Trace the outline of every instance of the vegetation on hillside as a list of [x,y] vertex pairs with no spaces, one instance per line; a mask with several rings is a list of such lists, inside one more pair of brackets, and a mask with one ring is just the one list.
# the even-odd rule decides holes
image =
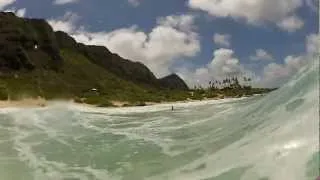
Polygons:
[[186,100],[188,93],[187,91],[148,88],[137,85],[132,82],[124,80],[96,65],[91,63],[87,58],[80,54],[67,50],[62,50],[60,53],[64,60],[64,64],[60,72],[56,72],[52,70],[37,69],[32,71],[21,71],[3,75],[0,81],[0,98],[5,99],[9,98],[12,100],[19,99],[25,97],[42,97],[48,99],[74,99],[78,102],[80,102],[102,106],[111,106],[111,101],[126,101],[133,105],[142,104],[142,102],[153,102]]
[[237,83],[226,81],[223,82],[224,86],[218,86],[219,82],[210,82],[209,87],[205,89],[197,87],[191,91],[184,81],[178,76],[174,74],[158,80],[151,71],[142,63],[130,61],[110,52],[106,47],[98,46],[88,46],[77,42],[67,34],[63,32],[54,32],[51,27],[45,20],[35,19],[25,19],[16,17],[13,13],[0,13],[0,100],[16,100],[27,97],[42,97],[46,99],[72,99],[80,103],[94,104],[100,106],[113,106],[112,101],[119,101],[128,102],[127,105],[138,105],[142,106],[149,102],[176,101],[191,99],[201,99],[221,96],[234,97],[267,92],[267,90],[261,89],[254,89],[248,86],[242,87]]

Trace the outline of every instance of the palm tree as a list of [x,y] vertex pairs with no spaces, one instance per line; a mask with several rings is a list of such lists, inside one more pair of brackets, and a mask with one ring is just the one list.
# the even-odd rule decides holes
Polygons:
[[246,83],[247,79],[244,75],[243,79]]
[[215,82],[213,80],[212,82],[211,86],[212,85],[211,89],[215,89]]
[[248,79],[245,75],[243,78],[244,82],[244,86],[248,86],[248,82],[247,84],[248,80]]
[[253,79],[249,78],[246,80],[248,81],[248,85],[251,86],[251,82],[252,80]]

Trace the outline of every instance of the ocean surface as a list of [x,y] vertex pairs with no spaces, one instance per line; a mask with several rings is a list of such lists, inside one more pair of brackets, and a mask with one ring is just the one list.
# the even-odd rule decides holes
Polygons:
[[319,63],[308,63],[290,82],[280,89],[267,95],[247,98],[174,104],[175,110],[171,112],[171,104],[165,104],[146,107],[114,108],[106,109],[88,107],[66,103],[54,103],[44,108],[34,108],[26,109],[12,108],[0,109],[0,180],[7,180],[314,180],[319,173]]

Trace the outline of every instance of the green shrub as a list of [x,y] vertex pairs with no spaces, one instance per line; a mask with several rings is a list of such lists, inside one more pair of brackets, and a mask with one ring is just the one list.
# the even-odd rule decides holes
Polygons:
[[8,100],[8,94],[6,89],[0,89],[0,100]]
[[103,103],[102,101],[99,105],[98,103],[98,107],[116,107],[109,101],[105,101]]
[[144,102],[138,102],[138,103],[134,105],[138,106],[146,106],[146,103]]
[[83,103],[83,102],[82,98],[76,97],[74,98],[74,102],[79,103]]

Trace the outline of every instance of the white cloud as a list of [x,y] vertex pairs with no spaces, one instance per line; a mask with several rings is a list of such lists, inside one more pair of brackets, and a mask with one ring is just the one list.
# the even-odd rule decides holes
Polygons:
[[14,3],[16,0],[0,0],[0,11],[4,10],[4,8]]
[[72,32],[74,28],[73,24],[72,24],[68,22],[57,20],[48,20],[48,23],[53,27],[54,31],[63,31],[68,33]]
[[232,77],[241,76],[244,74],[252,73],[250,71],[244,68],[244,67],[236,57],[234,57],[234,51],[230,49],[226,49],[222,48],[218,49],[213,52],[213,58],[210,63],[203,67],[198,68],[194,70],[192,70],[188,68],[178,68],[177,70],[179,75],[188,83],[191,88],[195,85],[202,85],[203,87],[208,86],[208,82],[214,79],[219,80],[221,80],[227,77]]
[[226,47],[230,47],[231,43],[230,44],[231,36],[232,35],[227,34],[223,34],[215,33],[213,37],[214,43],[218,45]]
[[195,27],[194,22],[195,18],[193,15],[189,15],[183,14],[185,15],[176,15],[168,16],[160,18],[158,18],[157,22],[159,25],[176,28],[180,30],[185,32],[189,32],[197,28]]
[[318,34],[311,34],[307,36],[306,41],[306,47],[307,53],[309,53],[311,55],[319,54],[320,42],[320,35]]
[[78,17],[77,15],[70,12],[67,12],[64,16],[58,19],[50,19],[49,18],[48,23],[53,27],[54,31],[63,31],[68,33],[72,33],[76,28],[74,24]]
[[214,52],[214,57],[210,64],[208,66],[211,71],[215,77],[221,77],[223,78],[227,76],[234,76],[238,75],[242,72],[242,68],[240,64],[238,59],[234,57],[233,58],[234,54],[233,50],[229,49],[219,49],[215,51]]
[[9,8],[11,9],[4,9],[8,6],[11,5],[15,2],[17,1],[15,0],[0,0],[0,11],[9,12],[15,13],[16,16],[20,17],[24,17],[26,13],[26,8],[17,9],[14,7]]
[[261,49],[257,49],[255,53],[255,55],[250,56],[250,59],[254,61],[265,60],[270,60],[268,61],[274,60],[273,56],[270,54],[265,50]]
[[193,24],[194,18],[188,15],[174,16],[168,16],[164,18],[159,18],[155,27],[148,33],[141,31],[135,26],[115,30],[111,32],[89,32],[84,29],[75,28],[73,18],[70,18],[70,15],[67,15],[62,18],[57,20],[49,20],[49,23],[53,26],[55,30],[63,30],[69,33],[78,41],[86,44],[106,46],[111,52],[116,53],[125,58],[144,63],[159,77],[166,75],[170,72],[170,67],[174,64],[175,60],[185,57],[191,57],[196,55],[200,50],[200,44],[197,33],[193,31]]
[[79,1],[80,0],[54,0],[53,4],[58,5],[62,5],[66,4],[75,3]]
[[14,7],[13,8],[4,10],[4,12],[11,12],[15,14],[16,16],[21,17],[25,17],[26,11],[26,9],[25,8],[16,10]]
[[299,71],[301,67],[302,67],[309,62],[307,61],[313,60],[313,56],[317,53],[318,53],[320,45],[320,36],[316,34],[311,34],[306,37],[306,53],[301,55],[296,56],[290,55],[285,58],[283,64],[271,63],[266,66],[263,71],[262,81],[258,84],[261,86],[266,87],[278,87],[282,85],[288,81],[295,74]]
[[[128,28],[123,28],[108,32],[89,32],[83,28],[79,28],[75,26],[75,20],[77,16],[68,12],[65,16],[55,20],[49,20],[55,29],[64,30],[70,34],[78,41],[86,44],[106,46],[111,52],[117,53],[125,58],[144,63],[159,77],[169,74],[176,59],[181,59],[185,57],[194,57],[200,50],[200,44],[198,35],[195,31],[193,16],[187,15],[162,17],[158,19],[155,27],[149,33],[141,31],[137,26],[132,26]],[[188,84],[191,87],[196,84],[207,85],[210,80],[215,79],[221,79],[227,76],[234,76],[246,74],[253,74],[235,55],[233,50],[220,48],[214,51],[212,61],[206,65],[197,69],[182,67],[175,69],[178,75],[180,75]],[[255,82],[259,78],[261,81],[255,84],[256,86],[271,87],[275,87],[281,85],[297,72],[302,65],[306,63],[305,55],[299,56],[287,56],[284,60],[283,64],[270,63],[264,69],[261,77],[250,75]],[[309,53],[315,53],[319,44],[319,36],[313,34],[306,37],[306,48]],[[256,51],[256,58],[268,60],[271,60],[272,56],[264,50],[261,49]]]
[[16,11],[16,15],[19,17],[25,17],[26,12],[26,8],[22,8],[24,9],[19,9]]
[[[242,19],[251,24],[276,23],[280,23],[284,21],[295,13],[297,9],[303,6],[304,0],[189,0],[188,3],[189,7],[195,9],[204,11],[215,17],[230,17],[237,20]],[[291,23],[285,22],[286,26]],[[295,27],[298,28],[297,24]]]
[[263,77],[261,82],[259,82],[259,85],[265,87],[278,87],[282,85],[288,81],[296,72],[298,72],[301,67],[306,64],[306,60],[304,56],[287,56],[284,60],[284,64],[271,63],[266,66],[263,71]]
[[[179,75],[187,82],[190,87],[197,85],[208,86],[208,82],[213,79],[222,79],[229,76],[235,76],[242,77],[243,75],[248,76],[252,79],[252,85],[256,87],[279,87],[288,81],[294,75],[306,64],[311,60],[310,55],[314,55],[318,52],[320,45],[320,35],[312,34],[306,37],[306,53],[299,55],[289,55],[284,58],[283,63],[270,63],[264,67],[261,74],[257,75],[250,70],[247,65],[241,64],[239,59],[235,57],[234,51],[230,49],[219,49],[214,51],[214,56],[211,62],[205,66],[195,69],[183,67],[177,69]],[[264,50],[258,49],[255,56],[254,60],[273,60],[272,56]]]
[[128,0],[128,1],[132,6],[136,7],[140,5],[140,1],[142,0]]
[[[257,75],[250,70],[247,65],[240,63],[239,59],[235,57],[234,51],[230,49],[219,49],[214,51],[214,56],[212,60],[208,65],[192,70],[192,68],[182,67],[176,69],[178,73],[188,84],[191,88],[195,85],[202,85],[203,87],[208,86],[208,82],[213,79],[222,79],[228,76],[243,76],[243,75],[251,77],[252,81],[252,85],[256,87],[266,87],[270,88],[275,87],[280,87],[294,76],[303,66],[307,64],[309,60],[312,60],[313,56],[319,53],[320,41],[320,34],[311,34],[306,37],[306,53],[299,55],[289,55],[284,58],[283,63],[278,63],[272,62],[265,66],[262,70],[261,74]],[[273,58],[269,53],[262,49],[258,49],[252,59],[257,60],[272,60]]]
[[283,19],[279,22],[277,24],[279,28],[280,26],[280,28],[289,32],[293,32],[297,30],[302,28],[304,25],[304,23],[299,17],[295,16],[289,16],[291,17],[287,17]]

